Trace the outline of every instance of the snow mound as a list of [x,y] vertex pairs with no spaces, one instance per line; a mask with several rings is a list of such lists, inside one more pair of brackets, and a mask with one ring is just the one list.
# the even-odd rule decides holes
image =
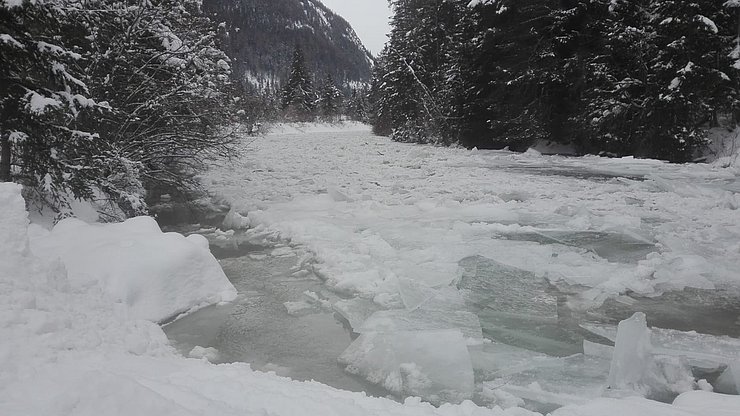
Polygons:
[[234,300],[236,291],[227,278],[216,260],[202,241],[186,237],[176,233],[163,233],[151,217],[137,217],[118,224],[93,225],[71,218],[59,222],[49,234],[35,227],[30,246],[37,256],[49,259],[60,258],[68,272],[70,281],[78,287],[97,283],[106,294],[126,306],[127,313],[133,319],[141,319],[158,322],[205,305]]

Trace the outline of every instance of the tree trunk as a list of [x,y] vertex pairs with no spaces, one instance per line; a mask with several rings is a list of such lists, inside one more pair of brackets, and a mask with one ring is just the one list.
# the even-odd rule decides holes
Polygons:
[[11,143],[9,138],[6,134],[0,138],[0,182],[11,182]]

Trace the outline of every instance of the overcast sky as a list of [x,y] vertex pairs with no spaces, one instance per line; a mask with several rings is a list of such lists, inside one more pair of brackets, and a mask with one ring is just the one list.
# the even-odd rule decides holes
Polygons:
[[386,35],[390,30],[388,22],[391,13],[389,9],[387,0],[321,0],[322,3],[349,22],[366,47],[373,55],[377,55],[381,50],[387,39]]

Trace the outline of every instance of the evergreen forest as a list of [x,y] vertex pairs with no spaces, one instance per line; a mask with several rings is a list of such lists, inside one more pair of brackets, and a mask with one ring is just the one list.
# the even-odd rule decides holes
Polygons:
[[734,128],[737,121],[740,86],[740,2],[732,0],[390,0],[394,13],[389,43],[376,61],[372,83],[373,126],[377,134],[391,135],[396,141],[463,145],[468,147],[525,149],[537,142],[547,142],[568,145],[579,154],[628,155],[658,158],[678,162],[695,160],[707,144],[707,130],[714,127]]

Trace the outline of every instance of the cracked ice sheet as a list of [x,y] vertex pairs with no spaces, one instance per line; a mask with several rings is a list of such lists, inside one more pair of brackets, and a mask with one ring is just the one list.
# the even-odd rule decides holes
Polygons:
[[[476,254],[545,277],[556,283],[594,287],[582,297],[585,304],[598,304],[606,297],[627,291],[648,295],[685,287],[740,287],[740,278],[734,271],[740,263],[740,197],[730,191],[736,172],[710,165],[677,165],[648,160],[562,157],[492,151],[476,151],[394,143],[355,126],[297,134],[276,132],[246,145],[239,160],[214,167],[203,180],[209,188],[248,215],[254,235],[278,236],[309,248],[317,257],[316,271],[338,290],[370,298],[379,294],[398,294],[398,279],[413,279],[426,286],[445,286],[460,276],[459,261]],[[509,234],[531,226],[568,232],[623,233],[656,242],[656,252],[629,262],[603,259],[591,250],[560,244],[541,244],[529,241],[503,241],[495,237],[504,226]]]

